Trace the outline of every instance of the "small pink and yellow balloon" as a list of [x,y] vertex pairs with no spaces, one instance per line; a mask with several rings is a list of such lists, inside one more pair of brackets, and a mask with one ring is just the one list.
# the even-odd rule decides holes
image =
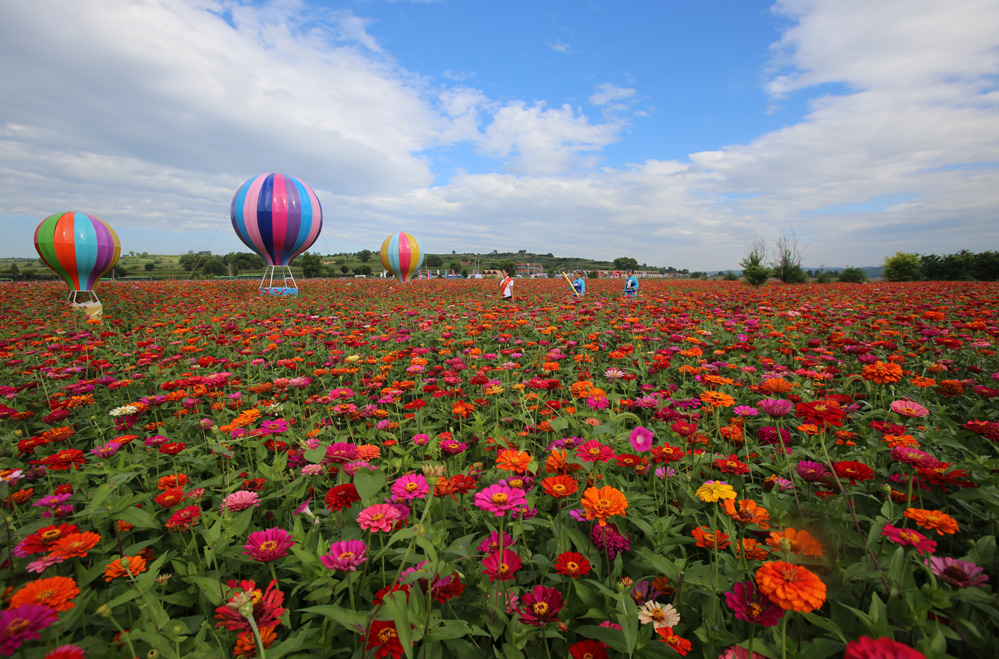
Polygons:
[[420,244],[416,237],[406,232],[401,232],[389,235],[381,245],[380,258],[383,266],[401,282],[408,282],[413,275],[417,273],[423,262],[424,253]]
[[117,263],[121,249],[118,237],[112,228],[100,218],[81,212],[63,212],[50,215],[37,226],[34,236],[34,246],[44,263],[66,282],[71,292],[71,298],[75,300],[75,292],[91,292],[99,279]]

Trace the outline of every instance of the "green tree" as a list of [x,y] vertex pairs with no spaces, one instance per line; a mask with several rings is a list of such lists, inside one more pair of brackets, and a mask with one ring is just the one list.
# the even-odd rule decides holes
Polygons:
[[322,277],[324,269],[321,257],[317,254],[311,253],[305,253],[299,257],[299,263],[302,269],[304,277],[309,278]]
[[724,273],[723,280],[728,281],[737,281],[739,278],[734,271],[729,270]]
[[770,269],[764,265],[767,255],[767,245],[765,240],[761,237],[757,237],[745,248],[747,249],[746,256],[741,260],[740,264],[743,269],[743,276],[749,284],[757,287],[766,283],[771,274]]
[[342,274],[347,275],[350,271],[350,267],[345,264],[340,266],[340,270]]
[[638,264],[637,260],[631,257],[620,257],[613,260],[614,269],[621,270],[633,270],[638,269]]
[[438,268],[443,267],[444,261],[442,257],[438,255],[428,255],[425,260],[425,265],[430,268]]
[[920,268],[920,258],[918,254],[912,253],[897,252],[892,256],[886,256],[883,263],[883,277],[888,281],[918,281],[923,277]]
[[220,258],[216,258],[215,256],[206,256],[202,262],[201,269],[204,274],[214,276],[222,276],[226,275],[228,271],[227,267]]
[[846,283],[865,283],[867,280],[867,275],[865,271],[857,267],[848,267],[839,272],[839,281]]
[[516,276],[516,263],[510,259],[501,261],[496,265],[496,269],[501,270],[505,270],[512,276]]
[[461,263],[458,261],[452,261],[448,266],[448,271],[460,272],[461,268]]
[[775,243],[775,257],[771,264],[774,275],[785,283],[803,283],[807,281],[807,276],[801,267],[802,251],[798,246],[796,237],[793,231],[789,234],[785,234]]
[[144,269],[148,272],[152,272],[156,267],[155,263],[151,262],[145,264]]
[[180,255],[179,262],[180,266],[186,271],[193,271],[198,264],[200,259],[198,255],[191,253]]
[[372,253],[369,249],[364,249],[357,253],[358,259],[363,263],[367,263],[371,259]]
[[367,276],[371,275],[372,271],[371,267],[367,265],[363,265],[356,269],[356,273]]

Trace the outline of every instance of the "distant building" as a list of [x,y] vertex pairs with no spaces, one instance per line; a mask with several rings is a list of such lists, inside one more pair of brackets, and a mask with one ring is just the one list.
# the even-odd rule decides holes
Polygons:
[[544,272],[544,265],[537,263],[516,263],[516,275],[520,277],[531,277],[543,274]]

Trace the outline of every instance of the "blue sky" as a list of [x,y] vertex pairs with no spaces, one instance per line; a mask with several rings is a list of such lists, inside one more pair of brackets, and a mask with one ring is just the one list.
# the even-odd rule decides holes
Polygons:
[[876,265],[895,251],[934,253],[999,249],[999,89],[999,6],[992,0],[779,0],[475,2],[389,0],[236,2],[228,0],[50,0],[45,3],[3,3],[0,15],[0,88],[0,180],[6,193],[0,199],[0,256],[33,256],[32,233],[44,216],[77,209],[101,217],[118,231],[125,252],[245,251],[228,222],[228,205],[240,183],[268,170],[294,174],[314,187],[324,207],[324,230],[312,251],[320,253],[376,249],[387,234],[404,229],[418,236],[428,252],[518,250],[602,259],[632,256],[649,265],[711,270],[737,268],[748,242],[795,233],[807,266]]

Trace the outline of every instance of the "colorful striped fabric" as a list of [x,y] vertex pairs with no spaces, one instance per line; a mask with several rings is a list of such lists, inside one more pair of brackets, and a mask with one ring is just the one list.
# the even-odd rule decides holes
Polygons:
[[285,266],[314,244],[322,228],[322,210],[318,198],[310,187],[295,177],[277,173],[266,173],[246,182],[238,190],[231,204],[231,218],[233,227],[240,240],[264,259],[268,266]]
[[400,232],[387,237],[381,247],[380,256],[383,266],[395,276],[401,282],[408,282],[412,275],[416,273],[423,263],[424,253],[418,240],[413,236],[405,232]]
[[36,229],[34,236],[35,249],[48,267],[65,280],[72,291],[91,291],[101,277],[117,263],[121,249],[119,240],[114,230],[101,219],[81,212],[64,212],[51,215],[41,222]]

